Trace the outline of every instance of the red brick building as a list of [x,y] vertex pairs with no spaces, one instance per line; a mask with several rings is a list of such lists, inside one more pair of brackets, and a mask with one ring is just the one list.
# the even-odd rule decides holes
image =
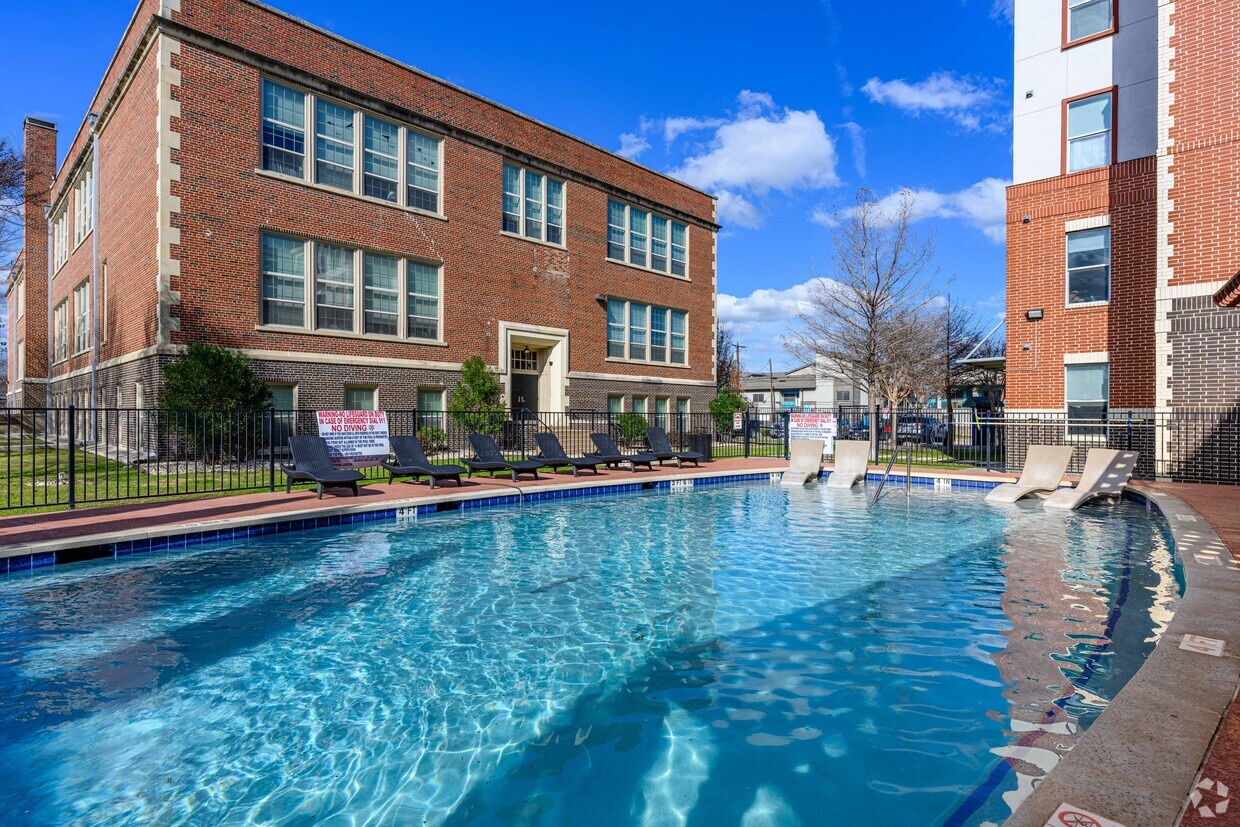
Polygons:
[[502,375],[512,404],[544,410],[591,409],[703,410],[714,389],[716,231],[714,197],[256,2],[245,0],[142,0],[59,169],[56,126],[28,118],[24,142],[31,192],[47,191],[48,215],[32,201],[21,263],[9,285],[11,405],[90,404],[128,407],[154,404],[163,367],[188,341],[206,342],[240,350],[275,388],[278,404],[309,408],[441,406],[467,357],[480,356]]
[[[1016,0],[1014,182],[1008,191],[1008,299],[1007,403],[1009,411],[1065,414],[1085,424],[1156,412],[1234,409],[1240,404],[1240,314],[1227,287],[1240,265],[1240,0]],[[1165,460],[1172,447],[1165,438],[1153,450]]]

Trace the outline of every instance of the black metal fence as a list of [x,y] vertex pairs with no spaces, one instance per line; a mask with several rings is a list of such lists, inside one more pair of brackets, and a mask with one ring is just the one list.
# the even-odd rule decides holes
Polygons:
[[[236,410],[70,409],[3,409],[4,456],[0,460],[0,511],[232,492],[274,490],[285,482],[279,465],[288,459],[287,438],[294,433],[318,433],[315,411]],[[1240,411],[1112,412],[1107,421],[1072,421],[1055,414],[1000,414],[960,410],[922,409],[878,412],[875,461],[886,464],[897,445],[912,445],[913,464],[923,468],[1019,471],[1030,444],[1076,445],[1071,472],[1081,471],[1089,447],[1139,450],[1138,477],[1240,485]],[[553,432],[570,456],[594,452],[591,433],[606,432],[627,452],[646,449],[646,427],[663,426],[676,450],[699,450],[713,458],[788,456],[790,419],[786,412],[714,416],[709,413],[654,412],[645,414],[586,411],[515,413],[388,410],[390,434],[418,434],[432,461],[449,462],[472,456],[467,437],[472,432],[492,433],[508,456],[524,458],[538,455],[534,433]],[[843,407],[835,411],[838,439],[869,439],[869,418],[864,408]],[[387,478],[381,467],[364,471],[370,480]]]

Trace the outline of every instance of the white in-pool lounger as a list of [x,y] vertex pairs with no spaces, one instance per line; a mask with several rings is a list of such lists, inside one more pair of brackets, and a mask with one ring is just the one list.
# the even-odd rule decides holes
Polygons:
[[783,474],[781,478],[781,484],[792,486],[803,485],[811,480],[815,480],[821,475],[821,463],[825,441],[817,439],[797,439],[790,442],[790,452],[791,456],[789,467]]
[[851,488],[859,481],[864,480],[867,473],[871,443],[867,440],[840,440],[835,442],[835,457],[834,468],[827,481],[827,486],[839,488]]
[[1099,496],[1118,496],[1123,492],[1134,471],[1139,452],[1095,448],[1089,450],[1081,480],[1075,488],[1060,490],[1050,495],[1043,504],[1047,509],[1074,510],[1093,498]]
[[1028,450],[1024,466],[1018,482],[1000,485],[987,494],[985,501],[992,504],[1010,504],[1032,494],[1053,492],[1057,490],[1070,462],[1074,447],[1068,446],[1031,445]]

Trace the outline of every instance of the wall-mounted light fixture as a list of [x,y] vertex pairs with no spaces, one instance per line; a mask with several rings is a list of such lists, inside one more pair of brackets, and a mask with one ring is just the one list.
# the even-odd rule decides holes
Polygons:
[[607,300],[607,295],[601,294],[596,294],[594,298],[597,303],[605,304]]
[[1035,93],[1031,90],[1027,90],[1025,94],[1025,99],[1029,99],[1033,98],[1034,94]]
[[1035,321],[1043,319],[1044,314],[1043,309],[1039,308],[1037,309],[1031,309],[1026,311],[1025,316],[1028,321]]
[[1032,221],[1032,217],[1030,216],[1024,216],[1022,219],[1022,224],[1030,224]]

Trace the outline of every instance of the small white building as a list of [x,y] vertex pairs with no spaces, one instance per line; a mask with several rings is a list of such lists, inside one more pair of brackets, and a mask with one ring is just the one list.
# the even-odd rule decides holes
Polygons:
[[842,405],[866,405],[866,394],[856,385],[835,375],[824,360],[816,363],[808,363],[787,371],[754,373],[749,371],[741,375],[741,394],[753,411],[833,411]]

